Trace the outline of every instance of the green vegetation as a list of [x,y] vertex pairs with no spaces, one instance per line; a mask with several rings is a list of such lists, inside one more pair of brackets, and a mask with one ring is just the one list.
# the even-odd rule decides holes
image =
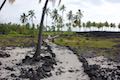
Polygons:
[[[25,25],[13,24],[10,23],[6,24],[0,24],[0,34],[3,35],[13,34],[17,34],[30,35],[34,35],[37,34],[38,31],[37,28],[33,27],[30,26],[29,23]],[[34,33],[35,34],[33,34],[33,33]]]
[[35,46],[35,42],[36,43],[34,39],[34,38],[26,36],[18,35],[20,36],[16,35],[18,36],[4,35],[2,36],[0,36],[0,47],[26,47]]
[[[25,34],[23,32],[21,33],[20,34],[18,30],[18,32],[14,31],[10,31],[9,33],[1,34],[0,35],[0,47],[9,47],[7,46],[12,47],[12,46],[17,47],[29,47],[36,46],[38,37],[37,38],[38,32],[39,31],[35,30],[34,31],[35,34],[34,35],[32,34],[33,33],[33,31],[33,30],[30,29],[31,32],[32,32],[32,33],[31,34],[30,32],[29,34],[29,30],[25,30],[28,31],[28,33]],[[72,32],[61,32],[63,33],[59,32],[43,32],[43,37],[44,39],[48,37],[48,35],[54,36],[57,35],[72,35],[76,33]]]
[[69,46],[73,48],[75,49],[73,50],[76,50],[78,55],[82,54],[86,54],[93,53],[97,55],[103,55],[109,57],[107,56],[112,57],[113,57],[120,51],[119,47],[117,47],[115,46],[120,44],[120,38],[107,38],[103,36],[104,37],[87,37],[83,36],[86,34],[78,35],[80,36],[73,34],[75,35],[69,36],[64,36],[56,39],[55,42],[57,44],[63,46]]
[[104,39],[96,38],[98,39],[94,38],[88,37],[79,36],[81,37],[72,36],[68,38],[65,38],[67,37],[61,38],[56,39],[55,43],[60,45],[67,46],[80,47],[84,47],[97,48],[112,48],[112,46],[116,45],[116,43],[109,39]]

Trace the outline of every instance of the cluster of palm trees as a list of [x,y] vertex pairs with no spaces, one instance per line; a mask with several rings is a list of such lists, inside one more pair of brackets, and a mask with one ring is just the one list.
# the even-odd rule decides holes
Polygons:
[[[64,14],[66,9],[65,5],[62,5],[59,9],[55,9],[51,11],[49,8],[47,8],[46,13],[46,28],[49,28],[46,30],[53,31],[57,31],[55,30],[60,31],[64,31],[62,30],[66,28],[64,27],[67,27],[67,31],[72,31],[72,29],[77,27],[77,29],[78,27],[80,32],[81,28],[82,28],[85,30],[83,31],[87,31],[85,29],[86,29],[90,31],[93,29],[91,28],[95,28],[99,30],[104,30],[104,27],[110,28],[114,28],[117,27],[117,25],[114,23],[108,23],[107,21],[105,22],[93,22],[89,21],[85,22],[81,22],[81,20],[83,16],[82,12],[79,8],[78,10],[74,15],[72,10],[71,10],[68,12],[66,16]],[[47,25],[48,16],[49,16],[51,17],[53,22],[52,21],[52,25],[51,27]],[[60,11],[63,13],[61,14],[57,13]],[[65,17],[66,19],[67,17],[67,21],[63,21],[66,20]],[[120,28],[120,23],[118,26]]]
[[[63,24],[63,20],[64,20],[63,16],[64,16],[65,7],[66,6],[62,5],[59,10],[62,11],[62,15],[59,14],[57,9],[54,9],[52,12],[48,7],[45,12],[46,18],[46,25],[45,26],[46,30],[56,31],[55,30],[56,27],[58,32],[59,30],[60,32],[60,28],[62,31]],[[48,17],[49,15],[51,17],[53,21],[52,24],[53,24],[52,27],[51,27],[47,25]]]
[[[81,27],[81,19],[83,16],[83,15],[80,9],[77,9],[79,10],[75,13],[77,14],[72,14],[74,13],[70,10],[66,16],[64,14],[66,9],[65,5],[62,5],[62,7],[61,5],[59,9],[56,9],[56,8],[51,11],[48,7],[46,10],[46,26],[44,27],[46,27],[48,31],[63,31],[63,27],[67,26],[68,30],[71,31],[72,26],[74,27],[78,27],[76,26]],[[50,16],[52,20],[52,26],[51,27],[47,25],[48,16]],[[64,20],[67,20],[65,18],[67,17],[68,22]],[[61,13],[62,14],[59,13],[60,11]]]
[[[67,26],[68,30],[66,31],[71,31],[72,29],[72,27],[79,27],[80,30],[82,26],[83,27],[85,32],[86,30],[84,29],[89,29],[90,31],[92,30],[91,27],[99,28],[97,29],[99,30],[103,30],[104,28],[105,27],[112,28],[116,27],[116,24],[114,23],[108,23],[107,21],[105,22],[94,22],[88,21],[85,23],[86,22],[81,22],[81,17],[82,19],[83,15],[81,11],[82,10],[79,10],[75,13],[77,14],[72,14],[74,13],[70,10],[67,14],[66,16],[68,21],[66,24],[64,20],[65,17],[64,16],[65,14],[64,13],[66,8],[65,5],[61,5],[59,9],[55,9],[51,11],[48,7],[45,12],[46,19],[44,27],[44,31],[57,31],[55,30],[59,31],[63,31],[64,27]],[[29,10],[27,14],[25,13],[23,13],[20,17],[20,19],[23,24],[24,25],[28,24],[28,21],[29,19],[32,25],[32,27],[34,27],[34,23],[33,21],[36,17],[35,18],[35,14],[34,10]],[[46,23],[48,23],[48,19],[49,15],[51,17],[53,25],[51,27]],[[59,10],[61,13],[62,14],[59,14]],[[120,29],[120,24],[118,26]]]
[[69,11],[67,15],[67,18],[69,22],[67,23],[66,24],[67,28],[68,26],[68,32],[69,30],[72,31],[70,29],[73,27],[79,27],[80,29],[81,25],[81,20],[83,16],[82,12],[79,8],[78,11],[75,13],[77,14],[73,14],[72,10]]

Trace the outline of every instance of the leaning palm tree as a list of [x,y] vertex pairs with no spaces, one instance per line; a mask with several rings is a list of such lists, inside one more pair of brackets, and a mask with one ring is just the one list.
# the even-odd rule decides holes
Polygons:
[[[0,11],[1,11],[3,7],[7,1],[8,0],[4,0],[0,7]],[[12,3],[16,0],[9,0],[10,3]]]
[[[40,24],[38,37],[38,41],[36,51],[34,55],[34,58],[36,58],[41,52],[42,41],[42,37],[43,27],[44,18],[46,9],[47,9],[48,1],[50,0],[46,0],[43,8],[41,19]],[[61,1],[62,0],[59,0],[59,5]],[[54,2],[55,2],[55,0],[51,0]],[[41,0],[38,1],[41,2]]]

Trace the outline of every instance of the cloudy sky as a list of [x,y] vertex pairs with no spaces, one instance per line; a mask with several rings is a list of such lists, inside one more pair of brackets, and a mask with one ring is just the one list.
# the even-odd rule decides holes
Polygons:
[[[102,22],[106,21],[110,22],[119,23],[120,21],[120,9],[119,11],[120,5],[120,0],[62,0],[61,4],[64,4],[66,7],[66,13],[70,10],[71,10],[75,13],[78,9],[81,9],[83,12],[84,18],[83,16],[82,21],[86,22],[86,21],[90,20],[91,21]],[[12,5],[7,2],[4,7],[0,13],[0,22],[9,22],[20,23],[20,16],[23,12],[27,13],[27,11],[31,10],[35,10],[36,16],[37,17],[34,21],[35,23],[39,23],[42,9],[43,5],[45,0],[43,0],[39,5],[38,0],[15,0],[17,1],[13,4]],[[50,2],[48,8],[49,6],[52,9],[55,7],[50,5],[52,5]],[[4,0],[0,0],[0,5],[3,1]]]

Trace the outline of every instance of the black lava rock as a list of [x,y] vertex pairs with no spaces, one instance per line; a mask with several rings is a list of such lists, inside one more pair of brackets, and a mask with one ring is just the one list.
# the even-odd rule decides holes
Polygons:
[[50,72],[51,70],[51,66],[47,66],[43,65],[42,67],[45,72]]
[[5,58],[10,57],[10,54],[8,54],[5,52],[4,51],[0,51],[0,58]]
[[0,65],[2,65],[2,62],[0,62]]
[[13,73],[12,72],[11,77],[18,77]]
[[25,59],[22,60],[23,63],[31,63],[30,66],[33,62],[33,64],[37,62],[37,63],[41,62],[43,64],[39,66],[38,66],[35,68],[29,68],[31,69],[25,68],[21,68],[21,75],[18,77],[23,78],[27,78],[31,80],[40,80],[44,78],[46,78],[52,76],[51,70],[54,69],[53,65],[57,65],[56,62],[55,57],[56,57],[55,53],[52,52],[51,46],[50,46],[47,44],[45,44],[47,48],[47,50],[43,50],[44,53],[46,51],[50,53],[50,55],[48,56],[39,56],[35,58],[36,57],[31,58],[33,57],[26,56]]
[[15,71],[14,69],[10,67],[7,67],[5,68],[6,70]]
[[83,64],[85,74],[86,72],[90,78],[90,80],[120,80],[120,70],[118,65],[118,69],[102,68],[98,65],[94,64],[95,65],[89,65],[87,61],[84,57],[80,56],[79,59]]

